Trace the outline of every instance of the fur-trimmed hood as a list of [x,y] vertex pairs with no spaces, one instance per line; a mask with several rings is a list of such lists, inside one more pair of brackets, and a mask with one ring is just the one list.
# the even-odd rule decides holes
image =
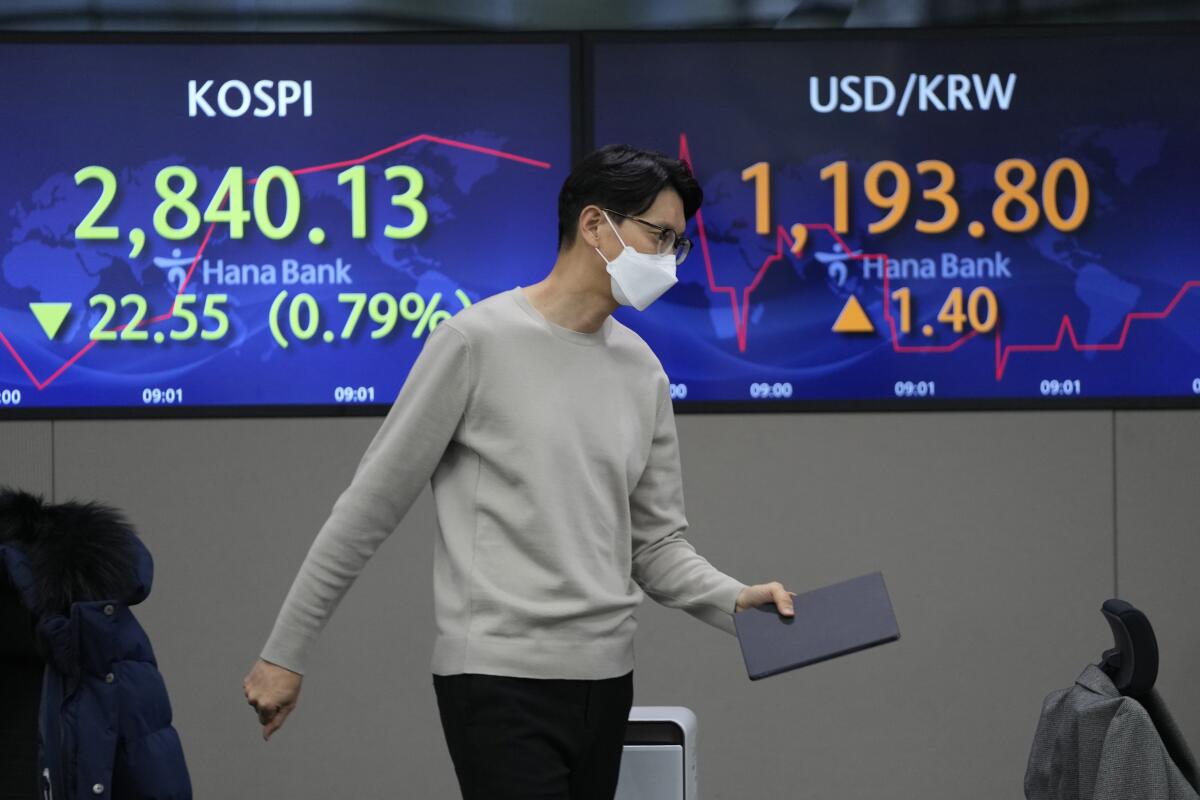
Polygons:
[[26,773],[31,781],[38,775],[38,797],[177,800],[193,800],[190,778],[178,733],[172,723],[171,704],[148,637],[129,606],[141,601],[149,592],[153,566],[149,553],[119,510],[98,502],[67,502],[53,505],[28,492],[0,487],[0,584],[12,583],[22,604],[36,615],[35,644],[46,665],[37,719],[37,760]]
[[42,497],[23,490],[0,486],[0,574],[5,572],[26,606],[36,616],[47,614],[68,614],[72,602],[109,600],[130,605],[140,602],[149,594],[153,570],[151,559],[132,526],[119,510],[104,503],[71,501],[49,505]]

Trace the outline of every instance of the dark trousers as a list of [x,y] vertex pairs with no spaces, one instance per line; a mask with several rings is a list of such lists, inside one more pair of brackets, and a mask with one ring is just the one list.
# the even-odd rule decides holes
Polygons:
[[625,731],[633,698],[633,671],[620,677],[595,680],[540,679],[473,673],[432,677],[445,737],[464,800],[613,800],[617,786]]

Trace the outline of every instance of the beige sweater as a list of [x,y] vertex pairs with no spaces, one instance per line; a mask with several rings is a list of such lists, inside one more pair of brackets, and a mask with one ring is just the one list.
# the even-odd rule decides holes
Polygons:
[[389,413],[315,539],[288,594],[261,656],[266,660],[303,674],[313,645],[340,600],[382,541],[394,531],[428,480],[432,482],[438,521],[434,560],[435,640],[431,662],[434,674],[473,672],[540,678],[599,679],[622,675],[634,668],[635,613],[645,594],[735,636],[732,614],[743,583],[713,567],[682,535],[687,527],[676,430],[667,377],[653,351],[635,332],[610,316],[596,333],[577,332],[544,319],[518,286],[482,300],[440,323],[429,335]]

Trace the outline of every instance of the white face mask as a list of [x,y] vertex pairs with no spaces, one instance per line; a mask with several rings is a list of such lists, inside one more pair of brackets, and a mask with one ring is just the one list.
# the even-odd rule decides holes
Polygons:
[[598,248],[594,248],[606,262],[614,298],[621,304],[632,306],[642,311],[677,282],[674,253],[660,254],[648,254],[638,251],[624,243],[607,213],[602,211],[623,246],[622,252],[610,262]]

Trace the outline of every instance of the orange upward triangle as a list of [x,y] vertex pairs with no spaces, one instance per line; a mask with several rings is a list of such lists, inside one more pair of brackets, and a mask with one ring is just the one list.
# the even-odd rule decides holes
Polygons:
[[876,330],[855,295],[850,295],[845,305],[831,329],[837,333],[871,333]]

